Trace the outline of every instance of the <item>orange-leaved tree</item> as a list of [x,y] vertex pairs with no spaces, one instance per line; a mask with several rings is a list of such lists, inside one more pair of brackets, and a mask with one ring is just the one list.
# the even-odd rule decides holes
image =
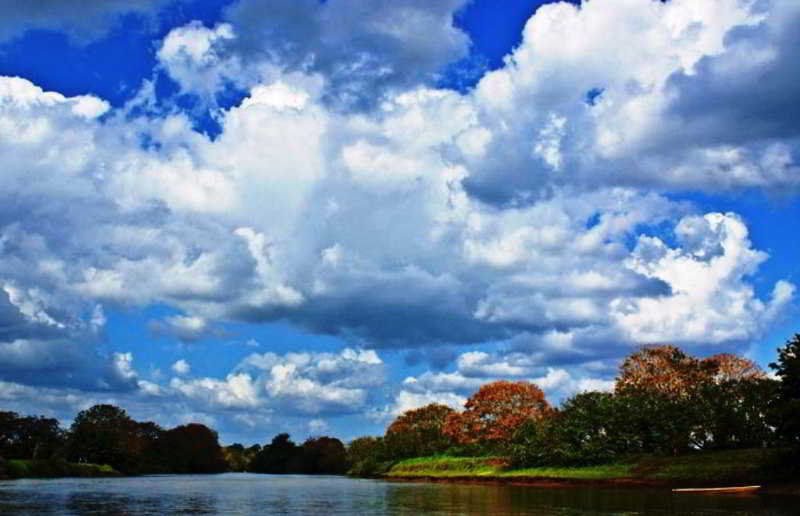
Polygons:
[[509,444],[515,431],[526,421],[540,419],[549,414],[552,410],[540,388],[534,384],[524,381],[497,381],[484,385],[466,401],[464,412],[449,415],[443,431],[460,444],[477,444],[502,447]]
[[384,440],[387,451],[394,458],[420,457],[434,455],[446,451],[452,444],[451,439],[443,433],[443,427],[448,417],[454,413],[454,409],[442,404],[432,403],[423,407],[406,411],[395,419],[387,429]]
[[710,364],[710,368],[713,372],[713,378],[716,383],[720,383],[728,381],[745,380],[758,380],[767,378],[766,373],[755,363],[751,360],[728,353],[719,353],[702,361]]
[[693,448],[761,446],[770,436],[764,420],[763,411],[751,393],[768,393],[770,386],[763,371],[753,361],[727,353],[723,353],[704,359],[698,359],[671,345],[644,346],[626,358],[621,367],[615,388],[619,407],[628,409],[627,420],[641,451],[680,454]]
[[643,348],[627,357],[621,366],[619,375],[616,380],[615,391],[636,390],[657,392],[670,396],[684,397],[690,393],[694,387],[710,377],[715,372],[716,364],[710,361],[701,361],[686,354],[677,347],[669,345],[644,346]]

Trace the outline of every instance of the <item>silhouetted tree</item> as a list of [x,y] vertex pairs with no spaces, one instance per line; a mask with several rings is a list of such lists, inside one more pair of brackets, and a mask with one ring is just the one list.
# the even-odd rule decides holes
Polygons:
[[800,446],[800,334],[795,334],[793,338],[788,341],[783,348],[779,348],[777,361],[769,364],[770,368],[774,370],[776,375],[781,378],[773,408],[774,421],[779,437],[786,442]]
[[203,424],[191,423],[173,428],[163,433],[160,447],[165,460],[169,465],[169,471],[176,473],[218,473],[226,471],[227,466],[222,449],[218,441],[218,434]]
[[301,451],[293,441],[291,441],[288,433],[282,433],[275,436],[269,445],[264,445],[256,455],[251,463],[250,470],[254,472],[278,474],[282,474],[296,471],[297,461]]
[[63,448],[65,441],[65,433],[60,427],[56,419],[39,416],[32,416],[20,417],[16,412],[0,412],[0,456],[13,459],[46,459],[51,457]]
[[139,468],[137,450],[131,449],[131,445],[135,438],[137,424],[128,416],[125,410],[109,404],[100,404],[80,412],[76,417],[71,427],[69,436],[68,453],[69,460],[76,462],[107,464],[124,473],[137,473]]
[[302,446],[302,472],[308,474],[342,474],[346,473],[348,469],[348,465],[345,447],[340,440],[332,437],[324,436],[307,439]]

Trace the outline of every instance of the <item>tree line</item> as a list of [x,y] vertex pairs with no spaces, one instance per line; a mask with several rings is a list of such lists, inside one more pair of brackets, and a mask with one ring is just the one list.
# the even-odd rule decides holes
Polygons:
[[461,456],[503,455],[516,466],[575,466],[609,463],[637,454],[678,455],[704,450],[781,447],[800,454],[800,333],[778,350],[778,360],[770,365],[775,377],[771,378],[752,361],[729,353],[705,358],[694,357],[671,345],[646,346],[629,355],[622,363],[612,392],[584,391],[564,401],[560,407],[551,407],[538,385],[523,381],[498,381],[485,384],[467,400],[461,412],[437,403],[404,412],[388,426],[383,436],[358,437],[346,446],[338,439],[329,436],[311,437],[298,446],[287,433],[278,434],[268,443],[248,447],[238,444],[220,446],[217,433],[203,424],[192,423],[165,430],[153,422],[139,422],[115,405],[101,404],[80,412],[68,430],[62,429],[56,419],[0,411],[0,457],[109,465],[122,474],[169,473],[211,473],[241,471],[280,474],[290,473],[375,475],[381,473],[398,460],[442,454]]
[[246,471],[268,473],[341,474],[347,472],[346,449],[340,439],[324,436],[310,438],[298,446],[290,440],[288,434],[280,434],[263,447],[257,444],[247,448],[238,443],[224,447],[220,445],[217,432],[200,423],[190,423],[165,430],[152,421],[140,422],[130,417],[125,410],[110,404],[99,404],[79,413],[68,430],[62,429],[56,419],[39,416],[21,416],[14,412],[0,410],[0,457],[4,459],[21,459],[52,463],[52,468],[42,468],[41,471],[64,471],[63,463],[108,465],[121,474],[176,474],[219,473],[229,471]]
[[678,455],[707,450],[783,447],[800,450],[800,335],[795,335],[779,352],[778,360],[770,365],[777,378],[771,378],[753,362],[745,358],[725,353],[701,359],[670,345],[646,346],[628,356],[621,366],[612,392],[584,392],[574,395],[557,408],[549,405],[541,389],[530,382],[497,381],[484,385],[467,400],[461,412],[436,403],[404,412],[390,424],[383,436],[358,438],[349,444],[348,453],[353,475],[380,474],[397,460],[441,454],[464,456],[503,455],[518,467],[541,466],[577,466],[609,463],[639,454]]

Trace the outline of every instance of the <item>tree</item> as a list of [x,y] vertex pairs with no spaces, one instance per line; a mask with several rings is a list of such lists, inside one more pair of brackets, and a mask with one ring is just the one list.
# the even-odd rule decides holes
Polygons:
[[260,451],[256,454],[250,466],[251,471],[260,473],[283,474],[298,471],[298,459],[302,450],[290,439],[289,433],[282,433],[277,435],[272,439],[271,443],[262,447]]
[[552,410],[546,400],[544,394],[538,386],[524,381],[513,382],[507,381],[497,381],[482,386],[479,390],[468,399],[463,412],[450,414],[444,426],[444,433],[459,443],[468,445],[476,444],[492,451],[501,450],[508,446],[515,431],[527,420],[539,420],[549,414]]
[[394,459],[429,456],[445,452],[452,444],[452,439],[442,431],[447,418],[455,412],[452,408],[439,403],[433,403],[423,407],[407,411],[396,418],[387,429],[384,440],[387,450]]
[[783,348],[778,349],[778,360],[768,365],[780,379],[780,385],[777,390],[777,394],[773,410],[774,419],[778,435],[785,441],[792,444],[800,445],[800,334],[795,334],[793,338],[788,341]]
[[702,360],[688,355],[674,346],[645,346],[626,358],[621,367],[615,389],[621,410],[628,411],[631,427],[637,438],[629,443],[633,451],[679,454],[694,448],[729,448],[763,445],[771,439],[769,427],[766,423],[764,405],[753,398],[752,392],[766,393],[771,389],[764,372],[752,361],[725,352]]
[[754,376],[715,382],[707,382],[701,386],[695,398],[696,402],[701,408],[701,420],[696,430],[698,448],[728,449],[765,447],[773,444],[775,436],[774,430],[769,421],[770,413],[769,409],[770,401],[776,397],[779,382],[770,378]]
[[217,433],[206,426],[198,423],[192,423],[173,428],[164,432],[162,439],[162,451],[172,473],[218,473],[226,471],[227,467],[221,446],[219,445]]
[[20,417],[16,412],[0,412],[0,456],[13,459],[43,459],[51,457],[62,449],[65,441],[65,434],[56,419],[39,416],[32,416]]
[[644,346],[626,358],[621,366],[619,375],[616,380],[615,390],[618,392],[626,390],[655,391],[671,396],[684,397],[688,395],[692,388],[712,374],[717,366],[715,362],[709,361],[702,362],[693,357],[687,355],[677,347],[669,345]]
[[715,382],[720,383],[728,381],[747,380],[760,380],[767,377],[766,373],[756,364],[751,360],[728,353],[720,353],[704,360],[708,363],[707,369],[713,372],[713,377]]
[[70,429],[69,445],[69,459],[74,462],[84,462],[110,465],[119,471],[125,473],[133,473],[138,472],[137,455],[130,448],[136,424],[123,409],[107,404],[100,404],[80,412],[76,417]]
[[350,442],[347,447],[347,454],[348,462],[354,465],[360,462],[368,460],[379,462],[388,460],[385,450],[384,439],[381,437],[366,436],[357,438]]
[[308,474],[343,474],[347,472],[348,466],[346,450],[342,442],[338,439],[326,436],[308,438],[302,445],[302,472]]

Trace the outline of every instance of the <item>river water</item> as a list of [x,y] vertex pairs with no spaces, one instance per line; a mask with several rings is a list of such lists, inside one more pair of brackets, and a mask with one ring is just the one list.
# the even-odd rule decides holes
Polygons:
[[389,482],[330,476],[224,474],[205,476],[176,476],[172,475],[98,479],[61,479],[0,481],[0,514],[61,515],[105,514],[112,515],[216,514],[233,515],[339,515],[372,514],[376,515],[461,514],[609,515],[664,514],[697,515],[797,515],[799,498],[758,495],[675,495],[665,489],[571,488],[541,488],[507,485],[473,485]]

